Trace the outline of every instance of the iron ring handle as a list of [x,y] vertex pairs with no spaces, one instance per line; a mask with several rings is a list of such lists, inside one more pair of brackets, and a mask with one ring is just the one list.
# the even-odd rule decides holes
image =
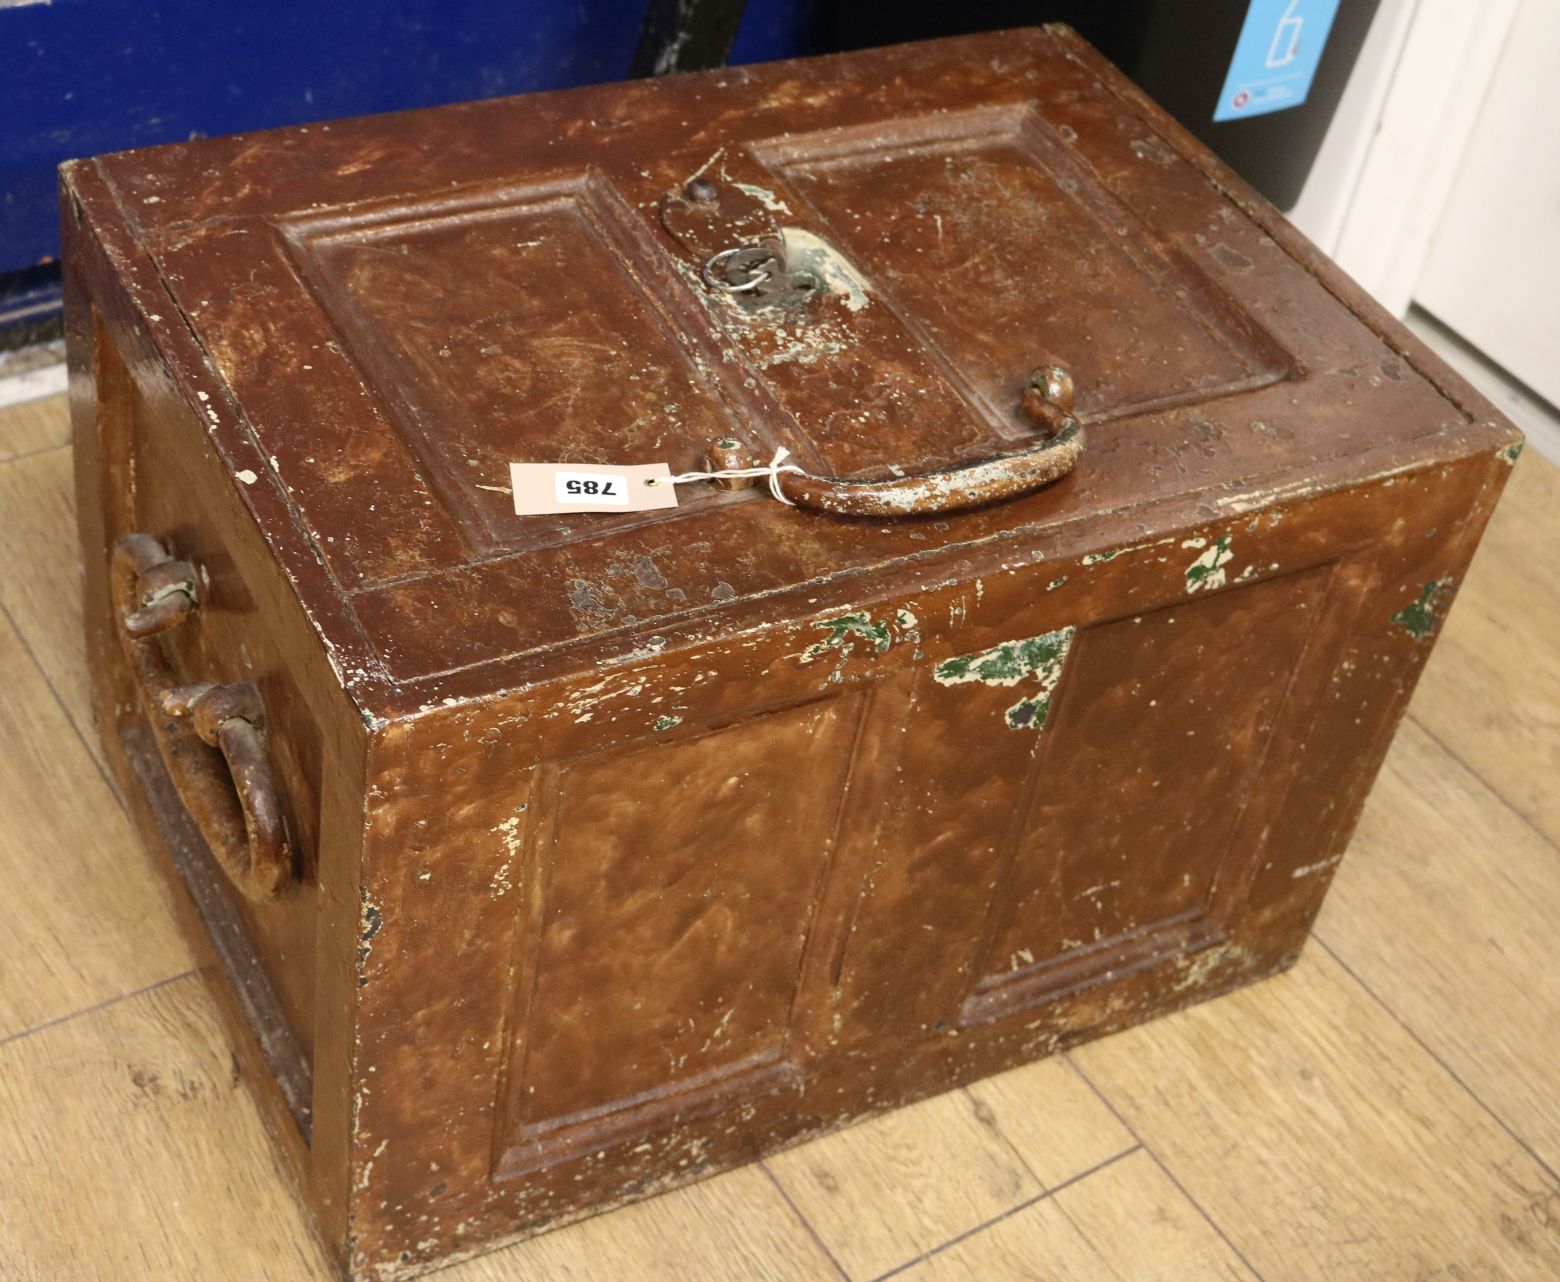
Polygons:
[[[149,535],[136,533],[119,540],[113,555],[113,592],[122,645],[161,755],[178,794],[226,875],[246,897],[257,902],[273,902],[291,886],[294,861],[265,741],[265,719],[259,691],[250,683],[177,685],[158,637],[184,623],[199,605],[194,568],[170,557],[163,545]],[[203,744],[219,749],[226,767],[213,761]]]
[[731,293],[740,293],[753,291],[772,278],[773,273],[762,268],[752,273],[749,280],[739,284],[731,282],[726,275],[727,265],[736,255],[744,253],[758,253],[768,255],[768,260],[778,262],[778,253],[761,244],[743,244],[719,251],[703,264],[700,270],[702,279],[708,288]]
[[1073,380],[1063,365],[1053,364],[1034,371],[1025,387],[1021,406],[1030,419],[1049,433],[1046,438],[1026,449],[993,456],[948,469],[876,480],[860,481],[818,477],[800,470],[781,470],[775,480],[780,490],[793,505],[833,514],[866,517],[900,517],[964,511],[1028,494],[1072,472],[1085,447],[1083,429],[1073,414]]

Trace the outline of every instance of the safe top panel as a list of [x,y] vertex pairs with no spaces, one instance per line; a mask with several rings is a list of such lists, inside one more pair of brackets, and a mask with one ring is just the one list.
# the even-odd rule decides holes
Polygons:
[[[754,597],[1044,527],[1106,540],[1128,510],[1236,504],[1290,476],[1337,486],[1471,419],[1348,303],[1348,286],[1264,206],[1067,32],[1050,28],[358,120],[119,154],[93,163],[205,365],[199,413],[250,447],[232,470],[280,499],[370,640],[395,634],[399,654],[380,653],[400,680],[687,617]],[[694,471],[715,438],[734,438],[759,459],[782,447],[819,476],[878,478],[959,466],[1033,444],[1020,402],[1030,371],[1055,361],[1072,371],[1089,444],[1074,476],[1024,499],[941,520],[862,522],[785,510],[763,492],[683,486],[678,508],[620,515],[515,516],[507,491],[509,462],[653,463]],[[720,253],[778,244],[789,267],[804,266],[806,295],[763,304],[710,282]],[[438,614],[467,621],[446,647]],[[413,626],[429,628],[428,644],[407,646]]]

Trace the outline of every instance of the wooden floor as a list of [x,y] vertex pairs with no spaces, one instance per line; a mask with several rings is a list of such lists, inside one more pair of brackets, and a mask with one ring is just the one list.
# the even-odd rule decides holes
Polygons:
[[[450,1269],[440,1282],[759,1279],[1190,1280],[1212,1278],[1433,1282],[1560,1278],[1560,530],[1560,471],[1525,456],[1452,615],[1305,957],[1290,974],[1239,994],[878,1120],[726,1176]],[[210,1005],[96,762],[87,717],[63,403],[53,399],[0,412],[0,1278],[7,1282],[237,1282],[324,1279],[326,1270],[220,1038]]]

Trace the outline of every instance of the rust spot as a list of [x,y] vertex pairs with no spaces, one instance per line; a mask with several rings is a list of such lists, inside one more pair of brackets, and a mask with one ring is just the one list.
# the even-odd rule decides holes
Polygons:
[[1243,272],[1251,270],[1253,266],[1252,261],[1238,251],[1222,242],[1218,242],[1209,251],[1211,256],[1222,265],[1233,271]]
[[640,555],[635,558],[632,564],[633,573],[636,581],[640,586],[650,589],[660,590],[668,588],[668,582],[649,555]]
[[569,600],[574,609],[585,615],[590,616],[598,620],[609,619],[617,613],[616,608],[605,600],[599,588],[584,579],[576,579],[571,582]]

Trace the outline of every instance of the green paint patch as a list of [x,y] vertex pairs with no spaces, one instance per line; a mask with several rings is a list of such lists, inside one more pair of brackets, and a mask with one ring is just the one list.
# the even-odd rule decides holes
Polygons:
[[1389,621],[1402,627],[1416,639],[1422,640],[1433,634],[1443,614],[1454,582],[1450,576],[1426,582],[1418,598],[1393,614]]
[[988,650],[947,660],[935,667],[934,676],[938,684],[953,685],[973,682],[991,686],[1013,686],[1032,680],[1038,688],[1005,710],[1004,719],[1010,729],[1042,730],[1049,716],[1053,696],[1076,630],[1071,626],[1040,636],[1003,643]]
[[1048,585],[1046,590],[1049,591],[1059,588],[1068,582],[1069,576],[1063,575],[1051,581]]
[[843,680],[842,666],[860,643],[870,646],[873,653],[885,653],[898,643],[909,642],[918,645],[920,641],[919,620],[909,609],[895,609],[891,620],[877,621],[864,611],[857,611],[818,621],[813,626],[826,630],[828,634],[823,640],[808,645],[800,654],[801,662],[807,663],[833,652],[838,660],[831,682]]
[[662,715],[657,718],[654,724],[654,729],[659,732],[668,730],[682,723],[682,718],[674,715]]
[[949,659],[938,665],[935,675],[940,684],[953,684],[975,681],[993,685],[1012,685],[1059,662],[1070,645],[1075,629],[1069,627],[1033,638],[1003,643],[991,649],[976,654]]
[[1111,562],[1128,549],[1117,549],[1112,551],[1086,554],[1082,559],[1082,564],[1089,565]]
[[893,645],[893,637],[886,623],[875,621],[866,612],[853,612],[818,622],[815,626],[825,629],[830,633],[827,638],[809,647],[808,657],[815,657],[829,648],[843,648],[852,644],[855,639],[861,639],[871,644],[876,653],[886,652]]
[[1496,457],[1511,465],[1515,465],[1523,449],[1523,441],[1516,441],[1496,452]]
[[1005,711],[1004,718],[1009,728],[1016,730],[1033,727],[1037,730],[1043,727],[1049,715],[1051,700],[1048,694],[1021,700]]
[[1231,537],[1226,535],[1220,537],[1188,566],[1185,572],[1186,588],[1188,592],[1213,589],[1224,586],[1226,579],[1225,567],[1233,558]]

